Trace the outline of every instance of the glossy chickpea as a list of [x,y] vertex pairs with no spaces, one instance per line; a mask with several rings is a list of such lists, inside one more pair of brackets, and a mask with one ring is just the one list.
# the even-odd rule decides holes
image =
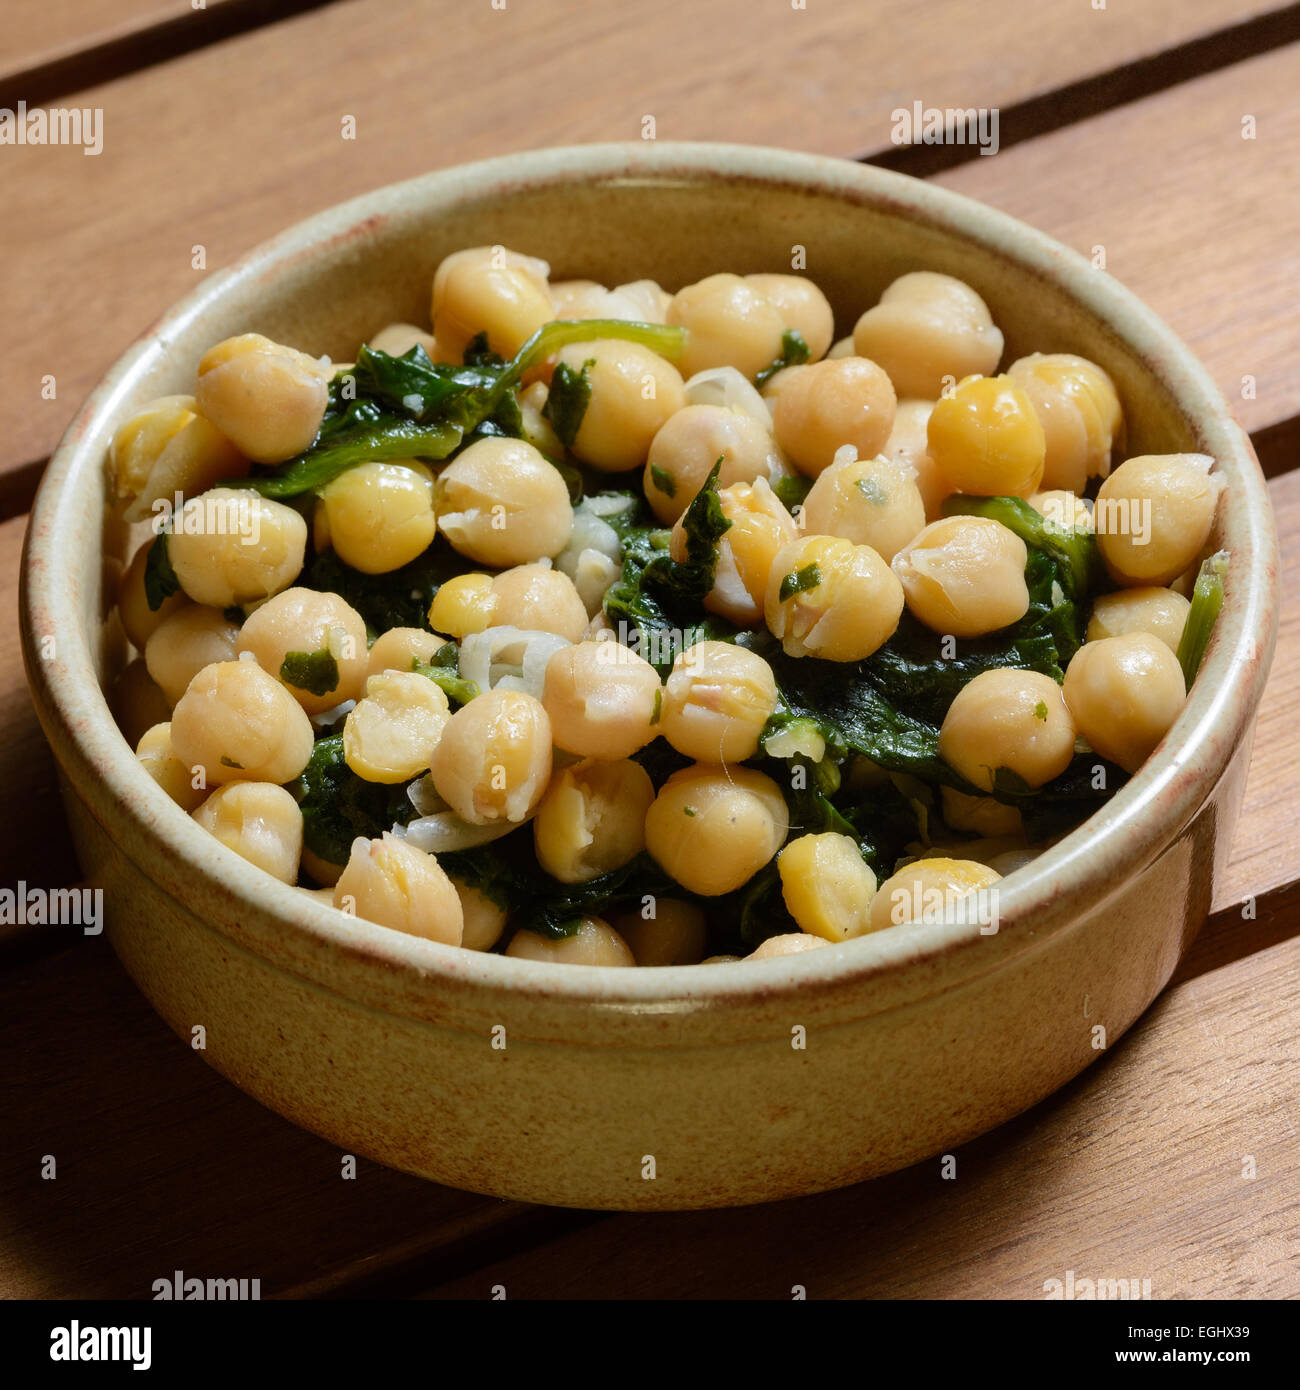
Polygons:
[[376,840],[356,839],[352,846],[348,862],[334,886],[333,905],[352,915],[397,931],[449,945],[462,944],[463,916],[459,894],[434,856],[418,849],[389,832]]
[[654,280],[647,278],[631,282],[626,282],[615,287],[613,292],[629,303],[635,311],[634,317],[636,321],[659,324],[666,323],[668,309],[673,297]]
[[1205,454],[1140,455],[1121,464],[1100,487],[1093,511],[1100,552],[1114,581],[1125,586],[1167,586],[1191,566],[1209,538],[1221,488],[1221,479],[1210,471],[1214,461]]
[[[782,934],[768,938],[742,960],[753,961],[778,958],[805,953],[804,952],[831,944],[826,938],[803,932]],[[729,957],[714,958],[720,961],[735,958]]]
[[896,407],[895,392],[886,373],[875,363],[859,356],[813,363],[793,375],[776,399],[773,420],[775,439],[799,471],[814,478],[831,465],[840,447],[851,444],[860,458],[872,459],[885,446],[893,426]]
[[936,402],[927,425],[928,451],[940,475],[952,490],[971,494],[1028,497],[1039,489],[1043,474],[1046,437],[1027,395],[1006,377],[974,377],[963,380],[951,395]]
[[772,669],[760,655],[724,641],[703,641],[678,654],[664,689],[659,730],[676,750],[700,763],[736,763],[755,756],[760,736],[779,699]]
[[364,694],[346,716],[343,732],[343,754],[349,769],[365,781],[388,784],[406,782],[430,767],[431,758],[451,715],[446,693],[433,681],[416,671],[389,671],[366,678]]
[[149,728],[138,742],[136,753],[143,767],[173,801],[189,813],[205,799],[206,791],[193,787],[193,779],[189,768],[176,756],[171,744],[170,722],[162,722]]
[[803,522],[808,531],[842,538],[859,545],[871,546],[887,563],[925,526],[925,507],[911,469],[884,456],[860,459],[850,458],[832,464],[818,476],[803,503]]
[[134,498],[142,491],[165,446],[194,418],[194,398],[185,394],[158,398],[150,402],[117,429],[110,447],[110,468],[119,498]]
[[929,524],[894,557],[893,568],[901,583],[909,611],[933,631],[962,638],[978,637],[1018,621],[1029,609],[1029,595],[1025,577],[1028,552],[1024,541],[1007,527],[990,518],[954,516]]
[[1186,692],[1182,669],[1175,655],[1163,641],[1144,631],[1088,642],[1075,653],[1066,671],[1064,699],[1081,733],[1096,752],[1134,774],[1165,735],[1182,709]]
[[290,586],[304,567],[307,525],[297,510],[246,490],[217,488],[185,502],[168,537],[168,558],[184,592],[197,603],[223,609],[265,599]]
[[237,653],[240,628],[218,609],[196,605],[186,605],[162,622],[147,641],[145,649],[145,665],[170,706],[175,706],[198,671],[214,663],[233,660]]
[[878,304],[861,315],[854,328],[853,339],[855,352],[878,363],[889,376],[899,396],[938,399],[945,385],[971,375],[986,375],[995,370],[1003,350],[1003,335],[994,325],[986,304],[970,286],[953,277],[925,271],[909,273],[892,282]]
[[646,848],[663,869],[687,890],[702,896],[717,896],[738,888],[774,857],[788,831],[788,813],[779,786],[768,776],[749,768],[696,765],[673,773],[660,789],[645,819]]
[[805,277],[791,274],[750,274],[744,279],[776,308],[781,316],[785,329],[800,332],[809,350],[809,360],[814,362],[824,357],[831,346],[834,330],[833,313],[826,297],[813,281]]
[[849,836],[835,833],[806,834],[788,843],[776,858],[785,904],[802,932],[836,943],[868,932],[870,906],[877,887],[875,874],[863,859],[857,843]]
[[718,488],[761,480],[770,481],[788,472],[772,434],[759,421],[744,413],[721,405],[699,404],[686,406],[670,417],[651,442],[644,477],[644,492],[657,519],[671,525],[683,513],[705,483],[714,464],[720,460]]
[[537,564],[516,566],[492,579],[492,623],[526,630],[552,632],[574,643],[581,641],[589,620],[586,608],[572,580],[560,570]]
[[1095,600],[1086,633],[1086,642],[1127,635],[1136,632],[1144,632],[1158,638],[1176,655],[1190,608],[1189,599],[1170,588],[1143,587],[1120,590],[1114,593],[1101,595]]
[[1122,413],[1113,381],[1100,366],[1073,354],[1034,354],[1019,359],[1007,369],[1007,377],[1026,392],[1045,432],[1044,488],[1083,493],[1091,477],[1103,477],[1109,472],[1112,448],[1123,427]]
[[628,758],[655,738],[663,691],[657,672],[642,656],[615,640],[581,642],[554,652],[547,665],[542,698],[557,746],[577,756],[610,759]]
[[566,485],[559,471],[534,447],[520,440],[492,436],[475,442],[454,459],[439,476],[436,487],[438,526],[455,550],[478,563],[500,568],[553,557],[565,548],[572,528],[573,512]]
[[1076,734],[1075,722],[1055,681],[1039,672],[1005,669],[984,670],[961,689],[950,706],[940,730],[939,751],[946,762],[976,787],[992,792],[997,769],[1006,768],[1032,787],[1039,787],[1065,772],[1073,757]]
[[435,632],[460,640],[466,636],[483,631],[495,622],[497,602],[493,575],[469,572],[451,578],[439,586],[431,603],[428,616],[430,626]]
[[883,559],[872,548],[829,536],[805,536],[782,549],[773,562],[764,606],[767,626],[789,656],[812,656],[835,661],[859,661],[874,652],[895,632],[904,602],[902,585]]
[[514,255],[501,247],[472,248],[444,260],[435,275],[431,317],[435,337],[443,354],[460,362],[471,338],[486,332],[489,350],[510,359],[536,330],[554,317],[548,284],[537,268],[542,263]]
[[[240,630],[236,651],[251,653],[263,669],[280,680],[308,714],[320,713],[361,695],[368,663],[366,624],[359,613],[339,595],[295,586],[274,596],[248,616]],[[310,680],[312,689],[295,683],[295,678]]]
[[640,316],[632,301],[615,291],[595,281],[583,279],[576,279],[550,283],[550,292],[554,319],[561,320],[619,319],[629,321],[639,320]]
[[139,657],[128,664],[114,682],[110,704],[114,718],[128,743],[135,747],[148,731],[155,726],[170,721],[171,704],[149,673],[144,660]]
[[507,916],[506,909],[485,892],[454,875],[449,875],[460,900],[463,917],[463,929],[460,944],[463,948],[483,952],[490,951],[500,939],[505,927]]
[[157,609],[150,608],[145,588],[144,578],[150,550],[156,542],[156,538],[150,538],[139,547],[119,580],[117,595],[118,612],[127,637],[138,650],[143,651],[149,638],[161,623],[174,613],[188,604],[189,600],[183,592],[178,591],[165,598]]
[[720,272],[682,289],[674,296],[668,308],[666,322],[687,328],[688,337],[680,365],[682,373],[688,377],[708,368],[731,365],[750,379],[780,357],[785,326],[781,311],[768,298],[738,275]]
[[973,796],[944,785],[941,789],[942,818],[951,829],[971,833],[983,838],[1022,837],[1024,832],[1022,816],[1018,808],[1004,804],[991,797]]
[[600,918],[584,917],[570,935],[555,940],[527,930],[516,931],[506,952],[509,957],[552,964],[612,967],[633,967],[637,964],[632,951],[609,923]]
[[656,794],[646,769],[631,760],[607,761],[589,759],[556,771],[540,803],[533,824],[535,849],[540,867],[563,884],[585,882],[621,867],[645,847],[645,816]]
[[987,925],[996,915],[987,900],[1001,876],[997,871],[977,861],[938,857],[914,860],[881,884],[870,909],[869,931],[880,931],[892,926],[933,922],[950,922]]
[[1052,527],[1065,532],[1080,530],[1091,532],[1094,528],[1092,513],[1083,499],[1067,489],[1053,489],[1036,492],[1028,500],[1030,504]]
[[894,426],[882,452],[895,462],[912,470],[915,483],[922,499],[926,522],[941,518],[943,500],[953,492],[936,467],[928,449],[928,423],[934,403],[930,401],[908,398],[899,400],[895,414]]
[[249,460],[206,418],[195,414],[166,442],[134,499],[123,511],[125,521],[157,520],[160,514],[168,516],[177,493],[192,498],[215,487],[218,482],[245,475],[249,469]]
[[213,423],[247,457],[263,464],[287,460],[308,448],[317,435],[328,401],[329,364],[256,334],[244,334],[221,342],[206,352],[199,362],[195,396],[198,412]]
[[552,767],[552,738],[550,721],[543,704],[521,691],[485,690],[449,718],[429,764],[436,791],[461,818],[475,825],[502,821],[521,822],[533,812],[549,784]]
[[388,670],[411,671],[416,663],[429,663],[444,643],[440,636],[419,628],[395,627],[381,634],[369,649],[365,671],[366,676],[378,674]]
[[284,883],[293,884],[297,879],[302,848],[303,817],[293,796],[281,786],[265,782],[244,781],[218,787],[193,812],[193,818],[229,849]]
[[694,903],[674,899],[656,898],[642,909],[615,918],[612,924],[632,950],[638,966],[647,967],[684,965],[700,963],[707,945],[707,920],[702,909]]
[[602,472],[621,472],[644,464],[652,440],[667,420],[685,405],[682,376],[672,364],[648,348],[633,342],[607,339],[569,345],[559,352],[558,360],[576,372],[585,369],[591,393],[571,449],[576,458]]
[[172,713],[171,736],[175,755],[190,769],[203,768],[204,780],[210,787],[238,780],[286,783],[301,774],[313,749],[313,730],[307,715],[284,687],[249,658],[211,664],[194,676]]
[[427,468],[413,460],[401,463],[370,461],[346,470],[321,490],[320,498],[332,547],[346,564],[368,574],[388,573],[421,555],[435,537],[434,478]]
[[411,324],[403,322],[395,322],[387,325],[368,340],[369,348],[394,356],[402,356],[417,346],[423,347],[432,360],[436,351],[436,344],[433,335]]

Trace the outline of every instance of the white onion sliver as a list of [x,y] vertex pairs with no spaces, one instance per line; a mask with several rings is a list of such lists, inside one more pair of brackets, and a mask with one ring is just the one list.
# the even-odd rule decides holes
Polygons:
[[767,403],[749,380],[734,367],[724,366],[699,371],[684,384],[686,404],[703,404],[727,407],[750,416],[770,431],[772,417]]
[[414,808],[420,816],[429,816],[447,810],[447,803],[437,792],[434,786],[431,773],[427,773],[406,787],[408,798]]
[[496,840],[518,828],[518,823],[509,821],[492,822],[486,825],[475,825],[463,820],[452,812],[446,811],[413,820],[404,826],[394,825],[392,833],[404,839],[414,847],[435,855],[473,848]]

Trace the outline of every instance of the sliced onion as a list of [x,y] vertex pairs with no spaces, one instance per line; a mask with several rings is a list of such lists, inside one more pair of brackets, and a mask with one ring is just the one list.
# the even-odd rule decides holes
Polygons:
[[772,417],[767,403],[748,379],[731,365],[702,370],[687,380],[684,390],[686,403],[722,406],[750,416],[770,432],[772,425]]
[[494,841],[518,828],[519,822],[499,821],[484,825],[476,825],[465,821],[449,810],[413,820],[404,826],[394,825],[391,832],[419,849],[435,855],[469,849]]
[[489,628],[478,634],[470,634],[462,640],[460,651],[460,672],[465,678],[475,682],[480,690],[495,689],[519,690],[540,699],[546,665],[555,652],[572,643],[557,634],[502,625]]
[[431,773],[427,773],[406,787],[408,798],[414,808],[421,817],[430,816],[447,810],[447,803],[437,792],[434,786]]

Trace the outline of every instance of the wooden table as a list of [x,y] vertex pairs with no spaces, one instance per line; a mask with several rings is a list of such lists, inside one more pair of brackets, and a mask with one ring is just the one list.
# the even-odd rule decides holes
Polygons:
[[[1086,252],[1104,245],[1109,269],[1166,317],[1198,351],[1239,411],[1271,479],[1286,565],[1281,643],[1262,711],[1235,855],[1208,923],[1168,991],[1104,1061],[1032,1112],[959,1151],[956,1182],[930,1163],[855,1189],[760,1209],[695,1215],[623,1216],[538,1209],[445,1190],[363,1162],[356,1181],[341,1183],[338,1151],[262,1109],[209,1070],[154,1017],[100,940],[0,928],[0,1035],[7,1045],[0,1159],[0,1295],[142,1297],[169,1271],[261,1278],[264,1297],[334,1293],[483,1298],[498,1284],[512,1297],[787,1297],[798,1283],[813,1297],[1042,1297],[1043,1281],[1069,1270],[1150,1277],[1155,1297],[1296,1295],[1300,1193],[1296,1000],[1300,979],[1300,472],[1291,471],[1300,439],[1300,242],[1300,6],[1261,0],[1135,0],[1094,9],[1087,0],[932,0],[922,14],[881,0],[689,0],[597,5],[577,0],[343,0],[333,3],[159,0],[66,0],[7,26],[0,106],[42,102],[104,110],[104,149],[0,147],[6,210],[0,271],[9,330],[0,341],[0,653],[3,885],[71,883],[78,874],[17,654],[14,594],[25,514],[46,458],[85,392],[140,328],[196,281],[195,247],[211,272],[285,224],[374,185],[481,156],[556,143],[639,137],[643,116],[654,115],[659,138],[709,138],[793,147],[887,163],[992,202]],[[1001,153],[980,159],[971,147],[892,147],[890,110],[919,100],[926,106],[999,109]],[[45,1154],[57,1159],[57,1182],[41,1180]],[[357,141],[339,138],[346,115],[356,117]]]

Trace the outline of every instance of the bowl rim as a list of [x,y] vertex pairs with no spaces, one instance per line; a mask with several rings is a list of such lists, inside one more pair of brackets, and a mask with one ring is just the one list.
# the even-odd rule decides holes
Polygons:
[[[759,1003],[838,994],[874,978],[877,991],[856,991],[859,1011],[873,1012],[970,980],[1043,943],[1079,915],[1080,900],[1098,909],[1135,873],[1159,855],[1206,802],[1251,725],[1266,677],[1277,625],[1277,552],[1268,492],[1250,444],[1205,368],[1157,316],[1107,273],[1046,235],[984,204],[909,176],[852,161],[756,146],[681,142],[628,142],[571,146],[509,155],[428,173],[363,194],[295,224],[210,276],[162,315],[112,366],[75,416],[47,469],[31,513],[22,563],[21,624],[24,655],[37,712],[74,791],[103,824],[105,807],[133,822],[151,853],[134,864],[191,912],[203,897],[206,925],[285,969],[395,1013],[427,1014],[428,996],[451,984],[463,1003],[499,1001],[501,994],[628,1014],[741,1009]],[[103,464],[96,436],[136,381],[159,360],[172,336],[236,286],[264,281],[341,241],[363,242],[411,202],[453,204],[489,195],[621,180],[681,184],[724,182],[840,198],[972,243],[1028,276],[1048,280],[1104,323],[1155,375],[1230,483],[1218,524],[1233,557],[1222,612],[1198,679],[1172,731],[1138,773],[1098,811],[1013,878],[999,896],[1000,930],[983,936],[977,926],[933,923],[768,961],[624,970],[533,962],[446,946],[351,918],[249,867],[189,819],[147,775],[116,727],[81,633],[81,588],[75,568],[61,561],[59,538]],[[47,632],[61,635],[58,661],[41,660],[39,642]]]

